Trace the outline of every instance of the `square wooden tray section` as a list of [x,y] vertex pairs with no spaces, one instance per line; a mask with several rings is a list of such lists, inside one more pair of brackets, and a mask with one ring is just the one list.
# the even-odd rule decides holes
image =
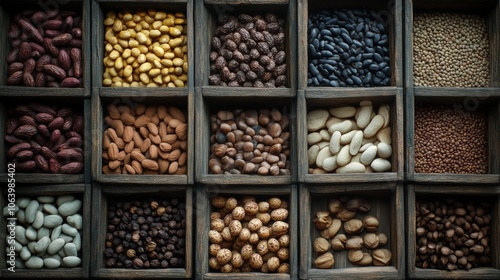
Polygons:
[[[93,220],[92,243],[93,245],[91,267],[91,277],[104,278],[174,278],[178,279],[185,278],[191,278],[193,268],[192,257],[193,251],[192,247],[193,227],[192,215],[193,213],[193,191],[191,186],[172,186],[168,188],[160,186],[143,185],[139,186],[131,184],[118,186],[108,185],[102,185],[97,183],[92,185],[92,202],[93,210],[92,214]],[[143,198],[169,198],[176,197],[184,201],[186,205],[186,231],[185,235],[186,243],[186,251],[185,268],[147,269],[109,268],[105,268],[103,255],[107,228],[108,199],[125,198],[136,199],[140,197]]]
[[[405,134],[406,150],[406,164],[405,164],[407,180],[420,183],[458,183],[481,184],[498,184],[500,181],[500,148],[498,144],[500,140],[500,120],[499,116],[500,108],[500,95],[492,96],[479,89],[475,91],[472,89],[468,90],[470,94],[464,94],[460,91],[453,94],[455,88],[449,93],[444,93],[416,92],[414,97],[407,91],[406,106],[406,130]],[[486,110],[488,119],[487,122],[488,157],[489,174],[461,174],[439,173],[415,173],[414,140],[415,110],[421,103],[443,104],[452,105],[465,112],[471,111],[479,109]]]
[[[196,182],[207,184],[246,184],[260,184],[264,185],[285,184],[290,184],[296,181],[296,168],[295,164],[296,146],[296,141],[295,137],[296,133],[295,114],[295,104],[292,99],[287,97],[279,98],[268,98],[260,96],[251,97],[249,96],[242,96],[229,99],[221,97],[202,97],[198,95],[201,89],[197,89],[197,95],[201,97],[196,99],[196,145],[197,149],[196,156]],[[268,175],[264,176],[258,175],[247,175],[243,174],[239,175],[233,174],[229,175],[221,174],[210,174],[208,166],[210,149],[210,139],[211,135],[210,116],[220,110],[249,109],[271,108],[276,107],[283,113],[287,113],[290,120],[289,128],[290,136],[290,151],[291,175],[282,175],[274,176]]]
[[[69,106],[80,110],[84,117],[83,145],[84,155],[84,171],[80,174],[62,174],[40,173],[16,173],[16,183],[39,184],[67,184],[90,183],[90,164],[92,141],[90,123],[90,99],[84,99],[78,96],[70,95],[68,96],[52,96],[44,97],[34,96],[27,99],[21,96],[0,97],[0,151],[6,151],[7,146],[4,141],[5,133],[5,127],[7,119],[7,110],[12,109],[18,104],[28,104],[32,102],[37,102],[48,105],[55,105],[59,107],[64,106]],[[0,158],[0,180],[6,182],[7,180],[6,167],[8,162],[4,153]]]
[[[500,185],[492,186],[475,186],[455,185],[451,186],[437,185],[423,185],[411,184],[407,186],[406,198],[407,228],[407,253],[408,277],[412,279],[500,279],[500,242],[498,238],[500,233]],[[424,269],[415,267],[416,249],[416,220],[415,209],[416,199],[423,196],[435,198],[440,197],[445,198],[450,195],[461,197],[465,199],[472,197],[483,198],[492,202],[492,207],[491,212],[492,216],[491,223],[490,242],[492,263],[491,267],[485,267],[475,268],[468,271],[463,270],[447,271],[435,269]]]
[[[424,0],[404,0],[404,21],[405,25],[404,44],[405,52],[404,56],[405,62],[404,70],[405,82],[405,87],[413,94],[417,95],[421,92],[426,93],[470,93],[470,91],[493,94],[497,93],[500,86],[500,20],[500,2],[493,0],[478,1],[470,0],[456,2],[443,0],[434,1]],[[484,15],[487,21],[487,30],[489,38],[490,58],[490,85],[486,88],[476,88],[476,90],[468,88],[450,89],[452,88],[424,87],[414,87],[413,72],[413,18],[414,12],[423,10],[427,11],[464,12],[478,12]]]
[[[260,1],[252,0],[248,1],[236,0],[207,0],[203,1],[196,1],[196,30],[197,60],[196,65],[198,66],[197,70],[196,85],[202,87],[202,96],[224,96],[228,97],[237,96],[251,96],[295,97],[296,79],[297,44],[296,33],[296,0],[268,0]],[[211,44],[213,36],[217,27],[217,16],[224,14],[238,14],[242,13],[253,14],[264,14],[268,12],[274,13],[285,19],[285,24],[287,77],[287,84],[286,88],[255,88],[233,87],[210,86],[208,82],[208,78],[210,74],[210,64],[209,57],[211,50]]]
[[[90,1],[74,0],[58,1],[53,3],[51,2],[32,0],[20,0],[20,1],[0,3],[0,35],[0,57],[3,63],[0,69],[0,96],[81,96],[90,97],[91,67],[91,57],[90,53],[91,49],[91,40]],[[83,84],[81,88],[60,88],[38,87],[12,86],[6,86],[6,80],[8,76],[7,65],[5,59],[12,48],[7,36],[10,24],[16,14],[29,9],[34,10],[51,11],[57,9],[62,11],[67,10],[72,10],[81,14],[82,18],[82,56],[83,78]]]
[[[82,244],[80,253],[82,262],[80,267],[72,268],[67,268],[49,269],[45,268],[39,269],[25,269],[16,268],[14,273],[8,270],[5,253],[0,255],[0,267],[2,277],[27,279],[30,278],[73,278],[80,279],[89,277],[91,245],[90,239],[91,227],[91,195],[90,184],[65,184],[43,185],[23,185],[17,184],[15,188],[16,199],[23,197],[49,196],[72,195],[82,200],[82,207],[81,214],[83,218],[83,228],[81,231]],[[0,208],[7,207],[7,187],[2,188],[0,199]],[[2,230],[0,234],[1,243],[0,248],[4,253],[6,249],[6,230]],[[3,215],[0,221],[0,226],[5,229],[7,225],[7,221]],[[17,180],[17,173],[15,178]]]
[[[310,94],[305,91],[299,90],[297,105],[298,127],[297,131],[298,145],[298,175],[300,183],[334,183],[357,182],[365,182],[370,181],[375,182],[402,181],[404,176],[403,169],[404,159],[403,154],[404,150],[403,107],[403,89],[387,90],[376,88],[372,90],[364,90],[363,93],[346,92],[342,93],[328,93],[325,91],[321,94]],[[368,100],[373,102],[374,106],[385,103],[390,105],[390,123],[392,134],[392,144],[393,154],[390,160],[392,165],[391,171],[378,173],[342,174],[331,173],[327,174],[308,174],[308,167],[307,152],[308,148],[307,139],[308,132],[307,125],[307,112],[313,109],[322,108],[328,109],[336,106],[349,105],[358,107],[360,102],[364,100]],[[374,95],[372,91],[377,91]]]
[[[254,185],[250,185],[242,187],[238,186],[206,185],[197,185],[196,208],[197,230],[198,234],[196,242],[196,279],[240,279],[244,280],[263,279],[281,280],[288,279],[297,279],[298,275],[298,260],[300,253],[298,247],[298,240],[299,236],[298,225],[298,215],[299,207],[297,197],[298,189],[298,185],[278,185],[269,187],[265,187]],[[290,265],[290,274],[264,273],[259,272],[243,273],[228,273],[212,272],[209,266],[209,242],[208,233],[210,229],[210,214],[212,211],[211,198],[219,196],[240,198],[249,195],[258,198],[267,199],[276,196],[282,199],[287,199],[289,203],[289,212],[288,216],[290,243],[289,247],[290,255],[289,263]]]
[[[388,32],[390,64],[391,70],[391,83],[389,88],[399,87],[403,87],[403,77],[402,73],[403,65],[403,42],[399,39],[403,37],[402,28],[402,14],[403,8],[401,0],[390,1],[386,0],[369,1],[363,0],[358,0],[346,2],[338,1],[329,1],[327,2],[318,0],[312,1],[298,0],[298,42],[299,46],[298,53],[298,84],[298,88],[302,90],[305,89],[307,93],[311,93],[315,94],[327,89],[331,92],[343,92],[347,89],[357,90],[361,88],[339,87],[307,87],[308,65],[309,65],[308,58],[308,20],[310,12],[317,11],[324,9],[343,9],[341,8],[351,9],[358,8],[372,10],[376,11],[382,18],[386,18],[386,24],[389,28]],[[370,87],[370,89],[383,89],[387,87]]]
[[[138,94],[134,94],[130,91],[131,94],[126,94],[119,97],[116,95],[105,97],[94,96],[92,105],[93,111],[92,119],[93,131],[93,143],[92,177],[99,182],[104,183],[136,183],[140,184],[146,182],[149,184],[176,185],[192,184],[193,180],[194,164],[193,160],[194,146],[194,97],[191,95],[177,95],[161,97],[156,96],[152,97],[145,97]],[[104,174],[102,172],[102,136],[107,126],[104,121],[105,116],[108,114],[106,106],[111,103],[132,105],[137,104],[151,104],[176,106],[187,113],[188,132],[187,163],[187,174],[181,175],[171,175],[167,174],[157,175]]]
[[[92,4],[92,20],[94,27],[92,45],[93,52],[92,61],[93,76],[92,83],[94,88],[93,95],[110,96],[121,96],[133,94],[152,96],[183,95],[193,95],[195,77],[194,72],[195,65],[194,46],[194,0],[170,0],[160,1],[156,0],[136,1],[102,0],[91,0]],[[119,87],[103,87],[102,84],[104,69],[103,61],[105,52],[104,48],[105,44],[104,36],[105,32],[104,22],[107,11],[113,11],[118,12],[128,8],[132,11],[139,9],[155,9],[158,11],[164,11],[168,13],[183,12],[186,16],[187,24],[188,66],[188,81],[185,87],[181,88],[158,87],[160,88],[138,87],[127,88]],[[95,89],[100,87],[100,92]]]
[[[301,184],[299,198],[301,211],[300,216],[301,239],[300,246],[304,252],[300,259],[300,279],[324,279],[328,278],[355,279],[403,279],[405,275],[405,249],[404,206],[403,184],[388,183],[341,185],[311,185]],[[377,233],[384,232],[388,237],[388,244],[380,248],[387,248],[392,252],[391,266],[374,266],[360,267],[352,265],[347,258],[347,251],[335,252],[334,257],[335,261],[333,269],[317,269],[313,267],[313,262],[316,256],[313,250],[312,245],[315,239],[320,236],[313,222],[313,218],[316,211],[328,211],[329,200],[333,198],[347,197],[360,197],[366,199],[371,205],[371,210],[366,214],[356,214],[357,219],[368,215],[376,216],[380,223]]]

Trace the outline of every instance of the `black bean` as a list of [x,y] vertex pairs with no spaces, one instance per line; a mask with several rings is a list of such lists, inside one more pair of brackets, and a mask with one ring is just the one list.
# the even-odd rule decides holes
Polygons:
[[373,63],[369,65],[369,69],[373,71],[375,71],[379,70],[379,65],[375,63]]
[[331,28],[330,31],[331,31],[333,35],[340,35],[341,33],[341,32],[340,28]]
[[373,40],[369,38],[365,38],[365,41],[364,39],[366,46],[371,47],[373,47]]
[[333,53],[332,52],[327,50],[323,50],[322,52],[321,50],[321,55],[325,57],[332,57],[333,55]]
[[348,44],[352,44],[353,42],[349,35],[345,33],[341,33],[341,37],[343,38],[344,42]]
[[339,87],[340,86],[338,81],[332,80],[331,80],[329,84],[331,85],[329,86],[335,87]]
[[312,63],[309,64],[309,69],[310,73],[314,76],[317,76],[319,73],[318,68],[317,70],[316,66]]
[[346,84],[351,86],[355,84],[354,83],[352,79],[351,78],[347,78],[346,80]]
[[376,77],[377,77],[381,79],[385,78],[385,74],[381,71],[377,71],[376,73]]
[[362,82],[360,78],[356,76],[351,76],[351,78],[354,83],[355,84],[359,86],[363,85],[362,84]]
[[383,62],[384,60],[380,54],[378,53],[374,53],[373,56],[374,56],[374,60],[379,63]]
[[320,33],[321,35],[332,36],[332,32],[331,31],[327,29],[322,29]]
[[353,63],[354,68],[355,68],[359,69],[363,67],[363,63],[359,61]]
[[354,45],[358,47],[362,47],[364,45],[362,43],[355,39],[353,40],[352,40]]

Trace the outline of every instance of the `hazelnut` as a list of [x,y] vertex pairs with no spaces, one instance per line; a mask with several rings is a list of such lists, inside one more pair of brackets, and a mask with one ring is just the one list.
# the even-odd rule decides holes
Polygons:
[[373,251],[372,252],[373,264],[377,266],[380,266],[387,265],[390,263],[392,252],[386,249],[377,249]]
[[323,230],[327,228],[331,225],[333,221],[332,217],[330,217],[329,212],[323,211],[317,211],[313,220],[318,230]]
[[358,234],[362,232],[364,227],[362,221],[358,219],[352,219],[344,223],[344,229],[346,233],[350,235],[354,235]]
[[336,217],[340,219],[341,221],[345,222],[354,218],[356,214],[356,212],[348,210],[349,209],[343,209],[338,213],[337,212]]
[[383,245],[387,244],[388,240],[388,239],[387,235],[383,233],[379,233],[377,236],[379,240],[379,244],[382,245]]
[[373,260],[371,255],[368,253],[364,252],[363,254],[363,258],[355,264],[358,265],[363,266],[367,266],[371,264]]
[[330,213],[335,215],[335,214],[339,213],[342,209],[342,203],[337,199],[332,199],[329,203],[328,208]]
[[328,252],[327,252],[317,257],[314,261],[314,267],[318,268],[319,269],[329,269],[333,268],[334,264],[334,257],[332,253]]
[[366,216],[363,220],[363,224],[365,229],[369,232],[373,232],[377,231],[379,224],[379,223],[378,219],[372,216]]
[[340,230],[341,226],[342,223],[340,219],[333,219],[331,225],[327,228],[320,232],[321,236],[322,236],[325,238],[331,238],[336,235],[339,230]]
[[377,248],[379,244],[379,239],[377,234],[373,233],[365,233],[363,237],[363,243],[366,248],[373,249]]
[[360,250],[349,250],[348,254],[348,258],[350,262],[354,264],[361,260],[363,257],[363,252]]
[[363,239],[359,236],[353,236],[346,241],[345,246],[346,249],[361,249],[361,248],[363,244]]
[[313,247],[314,251],[318,254],[322,254],[328,251],[330,245],[327,239],[322,237],[319,237],[314,240]]

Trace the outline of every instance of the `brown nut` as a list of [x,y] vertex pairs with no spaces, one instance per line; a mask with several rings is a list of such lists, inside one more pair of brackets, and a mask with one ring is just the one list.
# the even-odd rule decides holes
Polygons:
[[390,253],[392,252],[387,249],[377,249],[373,251],[372,252],[373,264],[377,266],[381,266],[390,264],[392,254]]
[[318,211],[317,213],[316,211],[313,221],[315,224],[317,229],[319,230],[323,230],[327,228],[332,225],[333,220],[331,216],[330,218],[329,212],[323,211]]
[[350,262],[354,264],[361,260],[363,257],[363,252],[361,250],[357,250],[353,249],[355,250],[349,250],[348,254],[348,258]]
[[334,251],[340,251],[344,249],[347,238],[344,234],[337,234],[336,237],[335,235],[331,241],[331,246]]
[[380,242],[377,234],[373,233],[365,233],[363,237],[363,244],[366,248],[373,249],[377,248]]
[[350,235],[354,235],[358,234],[362,232],[364,228],[363,223],[361,220],[357,219],[352,219],[344,223],[344,229],[346,233]]
[[325,238],[331,238],[336,235],[339,230],[340,230],[341,226],[342,223],[340,219],[333,219],[331,225],[327,228],[320,232],[321,236]]
[[332,199],[329,204],[328,207],[330,213],[335,215],[335,214],[339,213],[342,209],[342,204],[340,200],[336,199]]
[[371,264],[372,264],[373,259],[371,255],[368,253],[364,252],[363,254],[363,258],[359,261],[355,263],[356,265],[363,266],[367,266]]
[[363,220],[363,224],[365,229],[369,232],[373,232],[377,231],[379,224],[379,223],[378,219],[372,216],[366,216]]
[[356,212],[348,210],[349,209],[343,209],[338,213],[337,212],[336,217],[340,219],[341,221],[345,222],[354,218],[356,214]]
[[377,236],[379,240],[379,244],[382,245],[383,245],[387,244],[388,240],[388,238],[386,234],[384,233],[379,233]]
[[322,254],[328,251],[329,247],[330,247],[329,243],[327,239],[322,237],[319,237],[314,240],[313,247],[314,251],[318,254]]
[[334,257],[332,253],[328,252],[326,252],[315,259],[313,264],[315,265],[313,266],[319,269],[329,269],[333,268],[334,264]]
[[363,239],[359,236],[353,236],[346,241],[345,246],[346,249],[361,249],[363,245]]

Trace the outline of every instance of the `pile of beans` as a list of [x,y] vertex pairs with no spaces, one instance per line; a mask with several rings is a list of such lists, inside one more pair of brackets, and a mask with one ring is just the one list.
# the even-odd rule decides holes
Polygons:
[[103,133],[102,152],[103,166],[102,170],[104,174],[147,174],[151,175],[166,174],[187,174],[187,142],[188,126],[185,112],[174,106],[137,104],[133,106],[125,104],[112,104],[107,105],[108,116],[104,119],[108,127]]
[[449,173],[472,174],[484,174],[488,172],[487,113],[480,109],[473,111],[466,111],[463,109],[457,109],[453,106],[447,105],[424,105],[415,107],[414,141],[415,147],[414,153],[415,161],[415,172],[420,173]]
[[335,260],[331,250],[336,253],[347,250],[347,257],[350,262],[357,266],[382,266],[391,264],[392,254],[390,250],[386,248],[389,240],[383,229],[379,233],[379,219],[369,214],[372,205],[362,197],[342,197],[331,199],[328,204],[328,209],[315,212],[313,221],[316,229],[320,232],[320,236],[315,239],[313,243],[313,249],[316,256],[313,264],[315,268],[322,269],[330,269],[334,267]]
[[210,69],[209,84],[218,86],[271,88],[278,87],[285,87],[287,82],[286,70],[287,70],[285,46],[284,20],[275,14],[268,13],[263,16],[259,15],[252,16],[247,14],[241,14],[236,17],[227,15],[219,16],[218,21],[219,25],[212,40],[210,58],[211,64]]
[[16,85],[32,87],[82,87],[83,68],[81,51],[82,47],[82,18],[80,12],[54,9],[46,11],[27,10],[14,16],[14,20],[10,25],[8,35],[12,49],[7,55],[8,71],[7,85]]
[[392,136],[390,124],[390,107],[387,103],[374,107],[371,101],[366,100],[360,102],[358,107],[352,106],[339,106],[328,109],[318,109],[310,110],[307,115],[307,127],[309,132],[307,136],[309,173],[313,174],[338,173],[363,173],[386,172],[391,170],[392,145]]
[[232,197],[214,196],[210,202],[214,209],[210,214],[210,228],[208,235],[210,243],[209,250],[210,257],[209,266],[214,271],[226,273],[252,272],[275,273],[290,273],[289,260],[290,254],[289,247],[290,243],[289,226],[288,222],[289,206],[288,202],[277,197],[259,200],[252,196],[246,196],[241,199]]
[[82,240],[81,231],[83,227],[82,206],[82,201],[71,195],[62,195],[57,197],[51,196],[39,196],[35,198],[22,197],[18,197],[15,202],[15,209],[13,213],[6,206],[3,210],[4,216],[8,218],[17,218],[16,225],[12,227],[7,226],[8,231],[7,238],[7,247],[14,247],[16,268],[37,269],[45,268],[54,269],[61,267],[68,268],[77,267],[81,267],[81,252]]
[[453,87],[489,87],[489,41],[485,18],[479,15],[459,13],[425,12],[425,13],[415,13],[413,25],[413,40],[414,86]]
[[75,174],[82,173],[83,169],[84,156],[83,147],[83,137],[84,119],[82,113],[66,106],[57,107],[34,102],[32,103],[18,105],[8,112],[6,126],[6,134],[4,138],[7,150],[6,157],[9,163],[15,164],[17,172],[30,173],[54,173]]
[[108,220],[107,231],[105,241],[104,260],[106,268],[132,268],[136,269],[181,268],[185,266],[186,252],[185,247],[186,241],[185,237],[186,229],[186,205],[177,198],[156,200],[150,199],[126,201],[113,201],[109,203],[107,216]]
[[232,111],[222,110],[210,116],[211,126],[209,169],[212,174],[239,174],[278,175],[290,175],[290,144],[289,117],[276,108],[257,110],[246,110],[236,109]]
[[186,18],[184,13],[178,12],[174,14],[152,9],[138,9],[135,13],[125,10],[117,13],[113,11],[107,12],[104,22],[105,30],[105,53],[103,61],[105,69],[103,75],[103,86],[122,87],[184,87],[188,79],[187,37]]
[[491,228],[490,223],[493,219],[490,204],[483,199],[474,201],[472,200],[449,197],[442,199],[418,199],[416,203],[416,257],[415,266],[421,268],[428,268],[448,270],[468,269],[485,266],[491,266],[492,249],[490,245],[491,237]]
[[391,84],[391,73],[388,40],[388,28],[384,19],[374,11],[355,9],[342,9],[332,11],[324,10],[310,15],[308,23],[308,49],[309,61],[307,86],[358,87],[387,86]]

